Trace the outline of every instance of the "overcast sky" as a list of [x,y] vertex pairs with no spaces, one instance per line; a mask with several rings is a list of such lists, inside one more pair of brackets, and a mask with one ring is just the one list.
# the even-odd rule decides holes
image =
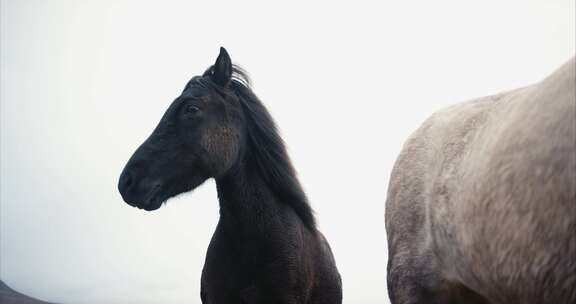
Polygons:
[[331,244],[343,279],[344,303],[363,304],[387,303],[385,274],[387,255],[384,222],[384,206],[389,173],[404,140],[432,112],[453,103],[534,83],[549,74],[575,54],[575,4],[574,0],[502,1],[287,1],[283,4],[248,1],[91,1],[1,0],[0,98],[1,102],[0,257],[0,278],[17,290],[42,299],[64,303],[123,303],[164,304],[199,303],[199,280],[208,243],[218,219],[218,205],[213,180],[193,192],[171,201],[157,212],[148,213],[125,205],[116,189],[117,179],[129,156],[150,133],[171,101],[179,94],[189,78],[202,73],[215,60],[220,46],[226,46],[234,62],[243,66],[252,76],[255,90],[278,123],[304,187],[317,214],[319,225]]

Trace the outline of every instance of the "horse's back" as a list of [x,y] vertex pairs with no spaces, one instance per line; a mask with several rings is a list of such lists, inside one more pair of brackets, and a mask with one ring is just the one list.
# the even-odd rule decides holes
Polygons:
[[[463,103],[438,112],[425,122],[406,143],[392,173],[387,204],[386,217],[390,248],[389,280],[397,280],[389,283],[394,303],[404,303],[401,299],[411,297],[401,283],[406,272],[421,272],[430,283],[425,287],[430,290],[443,289],[447,295],[438,297],[450,298],[450,286],[461,286],[497,303],[540,303],[544,302],[569,303],[576,301],[576,241],[574,233],[576,229],[576,194],[575,190],[576,168],[576,109],[574,59],[539,84],[509,92]],[[398,294],[398,301],[394,301],[394,294]]]

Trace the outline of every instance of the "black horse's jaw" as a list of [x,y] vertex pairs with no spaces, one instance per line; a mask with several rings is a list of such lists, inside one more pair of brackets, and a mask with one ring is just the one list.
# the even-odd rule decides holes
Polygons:
[[159,183],[161,182],[154,183],[149,191],[142,191],[141,193],[146,192],[145,195],[138,194],[138,189],[131,189],[131,187],[122,187],[121,181],[119,184],[119,189],[123,199],[128,205],[147,211],[153,211],[158,209],[170,199],[184,193],[190,192],[192,191],[204,183],[209,177],[200,174],[188,178],[188,182],[175,184],[171,186],[165,186],[170,184],[168,183]]

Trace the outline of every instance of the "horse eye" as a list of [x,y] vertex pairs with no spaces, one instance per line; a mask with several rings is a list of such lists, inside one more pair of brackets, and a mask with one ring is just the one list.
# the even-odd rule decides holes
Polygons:
[[186,111],[191,114],[197,114],[200,110],[197,106],[191,105],[189,105],[186,107]]

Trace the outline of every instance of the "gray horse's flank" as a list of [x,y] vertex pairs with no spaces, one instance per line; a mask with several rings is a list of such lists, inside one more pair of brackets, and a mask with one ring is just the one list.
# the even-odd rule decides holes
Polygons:
[[493,96],[481,98],[456,105],[435,113],[407,140],[392,172],[386,205],[386,226],[389,247],[388,288],[392,304],[417,303],[539,303],[576,304],[576,97],[575,58],[538,84]]

